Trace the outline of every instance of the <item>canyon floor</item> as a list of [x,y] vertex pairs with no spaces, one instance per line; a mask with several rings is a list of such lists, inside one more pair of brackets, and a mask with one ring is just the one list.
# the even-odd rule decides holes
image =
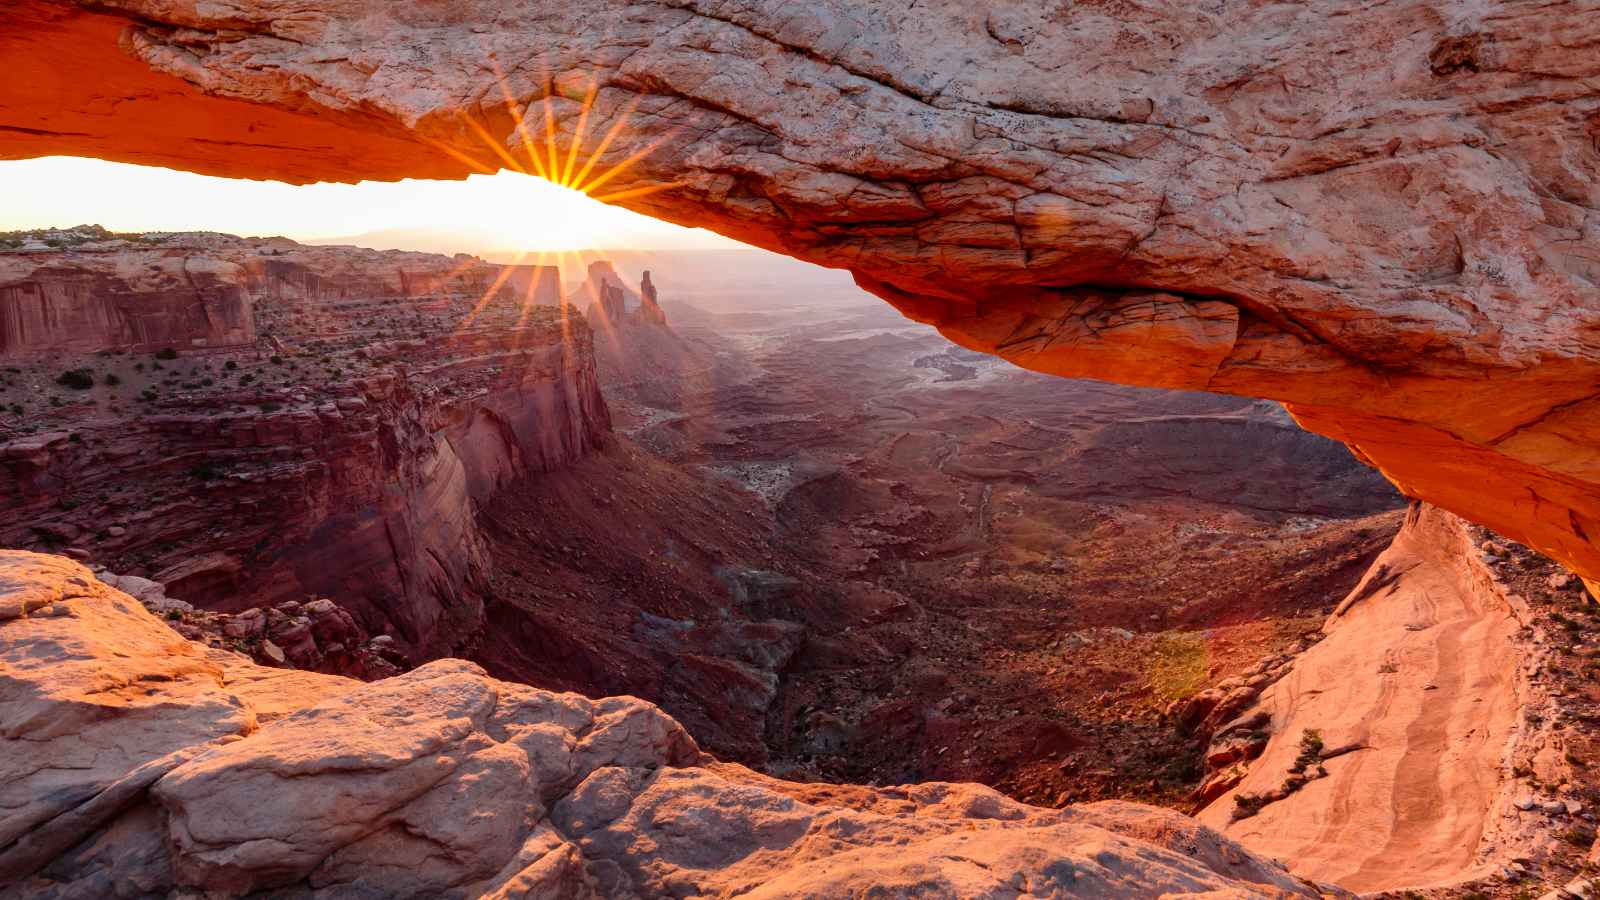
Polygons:
[[771,770],[791,776],[880,783],[933,779],[982,781],[1033,803],[1130,796],[1180,805],[1196,774],[1198,749],[1162,721],[1162,710],[1177,696],[1238,672],[1311,633],[1393,535],[1398,497],[1340,448],[1297,430],[1277,408],[1236,399],[1053,380],[962,351],[878,305],[706,313],[672,308],[675,329],[711,362],[668,409],[622,386],[609,392],[618,431],[653,455],[752,493],[790,580],[768,587],[769,603],[806,629],[804,645],[788,663],[765,723]]

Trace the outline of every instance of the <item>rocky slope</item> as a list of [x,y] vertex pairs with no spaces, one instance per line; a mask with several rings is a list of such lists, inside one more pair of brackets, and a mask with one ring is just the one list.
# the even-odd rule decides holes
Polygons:
[[1275,5],[969,3],[872,4],[609,0],[577,7],[551,0],[474,0],[424,8],[277,0],[241,6],[165,0],[25,0],[10,10],[0,41],[16,75],[0,87],[0,153],[13,157],[71,153],[289,181],[460,175],[510,166],[541,170],[524,137],[553,133],[559,149],[576,148],[591,192],[635,209],[854,272],[862,284],[961,343],[1046,372],[1286,400],[1300,423],[1350,444],[1410,494],[1452,508],[1600,579],[1600,397],[1597,134],[1600,19],[1591,0],[1388,3],[1354,8],[1341,0]]
[[674,720],[636,698],[587,699],[491,680],[472,664],[447,659],[372,685],[328,675],[261,668],[236,655],[185,641],[133,600],[63,557],[0,550],[0,810],[0,897],[146,897],[193,891],[231,897],[259,891],[311,897],[626,897],[683,896],[838,897],[870,890],[956,896],[1030,894],[1110,897],[1205,894],[1246,897],[1317,896],[1316,888],[1181,815],[1113,802],[1057,811],[1024,806],[980,787],[939,784],[879,789],[796,786],[708,760]]
[[1328,620],[1321,640],[1295,657],[1278,661],[1224,697],[1196,697],[1180,715],[1192,719],[1212,708],[1201,729],[1212,741],[1206,758],[1212,769],[1198,817],[1257,851],[1290,861],[1293,871],[1360,891],[1428,890],[1428,897],[1532,896],[1589,871],[1594,862],[1594,805],[1600,790],[1588,766],[1600,737],[1590,673],[1596,611],[1571,576],[1539,556],[1431,507],[1414,505],[1394,542]]
[[[1395,541],[1325,625],[1327,635],[1263,693],[1257,707],[1231,710],[1219,731],[1268,732],[1273,736],[1236,790],[1212,803],[1200,817],[1274,857],[1295,860],[1295,869],[1360,891],[1396,886],[1396,872],[1405,871],[1404,887],[1421,887],[1471,876],[1474,869],[1507,862],[1506,856],[1489,853],[1483,837],[1507,803],[1504,758],[1516,732],[1522,703],[1518,610],[1494,582],[1458,519],[1436,509],[1415,508]],[[1305,764],[1307,733],[1318,749]]]
[[[591,334],[580,318],[545,302],[560,297],[554,269],[494,266],[472,258],[300,246],[292,242],[199,234],[122,239],[97,234],[57,248],[0,250],[0,300],[28,322],[68,323],[67,330],[9,331],[0,389],[0,544],[59,548],[126,574],[152,578],[196,606],[229,609],[334,596],[374,635],[389,634],[409,653],[438,656],[481,622],[485,556],[475,509],[512,478],[570,463],[606,440],[610,421],[595,373]],[[241,317],[242,328],[218,336],[213,310],[222,302]],[[147,313],[180,310],[147,329]],[[70,331],[66,346],[48,343]]]

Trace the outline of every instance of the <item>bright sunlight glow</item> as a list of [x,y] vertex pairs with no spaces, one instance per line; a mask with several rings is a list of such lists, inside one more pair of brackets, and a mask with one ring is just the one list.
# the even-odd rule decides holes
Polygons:
[[712,249],[744,246],[718,235],[654,220],[536,177],[508,171],[456,181],[413,180],[300,186],[210,177],[164,169],[64,156],[20,161],[0,161],[0,231],[96,223],[114,231],[215,230],[247,236],[281,236],[312,243],[353,243],[378,249],[408,249],[451,253],[461,251],[496,257],[519,253],[589,249]]

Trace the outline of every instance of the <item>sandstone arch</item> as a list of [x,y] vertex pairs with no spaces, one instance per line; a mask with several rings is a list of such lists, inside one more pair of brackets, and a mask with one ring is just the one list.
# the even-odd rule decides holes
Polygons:
[[177,0],[21,0],[0,24],[0,158],[74,154],[289,181],[458,176],[528,160],[502,82],[541,140],[546,123],[581,167],[620,121],[597,166],[627,165],[604,185],[615,203],[852,272],[864,286],[959,342],[1050,373],[1282,399],[1304,426],[1344,441],[1411,494],[1460,512],[1600,579],[1600,53],[1600,3],[1419,0],[1362,7],[1338,0],[1276,5],[1178,2],[776,2],[761,0],[354,2],[275,0],[238,4]]

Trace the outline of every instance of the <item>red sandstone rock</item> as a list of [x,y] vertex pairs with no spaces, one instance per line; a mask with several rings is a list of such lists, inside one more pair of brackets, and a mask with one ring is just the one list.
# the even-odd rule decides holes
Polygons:
[[[61,335],[28,330],[13,342],[0,328],[0,356],[18,372],[0,399],[30,404],[23,414],[0,423],[0,544],[72,547],[116,572],[151,575],[176,596],[203,607],[230,609],[334,595],[368,634],[393,634],[413,654],[440,655],[479,624],[484,556],[473,510],[510,479],[577,460],[606,439],[610,423],[595,371],[590,332],[579,317],[562,307],[554,268],[503,268],[468,257],[304,246],[282,239],[252,240],[212,234],[113,238],[97,233],[68,247],[0,251],[0,285],[78,284],[50,315],[116,307],[121,319],[57,345],[40,344]],[[221,288],[198,278],[185,303],[223,291],[247,317],[235,343],[223,347],[203,330],[141,332],[144,311],[165,309],[173,290],[166,274],[145,276],[153,259],[170,272],[225,272]],[[86,401],[56,406],[43,402],[57,372],[80,366],[121,383],[85,391]],[[290,658],[314,654],[297,633],[270,637]]]
[[602,897],[675,895],[832,898],[870,891],[968,896],[1014,893],[1020,883],[1036,893],[1111,897],[1206,893],[1242,897],[1319,896],[1318,889],[1179,814],[1113,802],[1053,811],[1019,804],[983,787],[939,783],[880,789],[790,784],[706,759],[679,725],[653,706],[632,698],[588,699],[492,680],[471,663],[445,659],[378,683],[258,667],[236,654],[202,648],[178,638],[131,598],[94,580],[86,569],[61,557],[0,550],[0,716],[0,881],[19,896],[105,896],[208,892],[224,897],[277,888],[312,897],[348,896],[353,890],[390,897],[483,896]]
[[1251,5],[931,3],[911,15],[848,0],[793,4],[475,1],[429,6],[267,0],[249,5],[117,0],[88,9],[65,0],[26,0],[7,11],[0,47],[13,70],[0,88],[0,155],[73,153],[288,181],[461,175],[516,163],[533,170],[523,137],[550,132],[594,173],[628,162],[596,192],[634,209],[852,271],[862,284],[961,343],[1045,372],[1282,399],[1304,426],[1345,441],[1410,494],[1460,512],[1564,561],[1593,583],[1600,573],[1600,445],[1596,281],[1597,58],[1583,50],[1600,32],[1591,3],[1384,4],[1356,9],[1334,0],[1260,8]]
[[[1262,692],[1257,714],[1270,721],[1271,740],[1241,779],[1233,796],[1217,791],[1225,782],[1218,773],[1200,793],[1215,800],[1197,815],[1256,849],[1290,861],[1295,871],[1358,891],[1444,883],[1483,874],[1514,850],[1497,835],[1503,795],[1520,788],[1504,769],[1511,748],[1527,743],[1526,729],[1518,727],[1529,688],[1517,682],[1525,651],[1517,646],[1519,612],[1490,572],[1460,518],[1418,504],[1389,549],[1326,624],[1326,637],[1298,657],[1285,677]],[[1235,796],[1277,797],[1254,814],[1234,820]],[[1321,742],[1316,767],[1298,769],[1306,731],[1316,731]],[[1297,774],[1308,779],[1298,790],[1285,790]]]

